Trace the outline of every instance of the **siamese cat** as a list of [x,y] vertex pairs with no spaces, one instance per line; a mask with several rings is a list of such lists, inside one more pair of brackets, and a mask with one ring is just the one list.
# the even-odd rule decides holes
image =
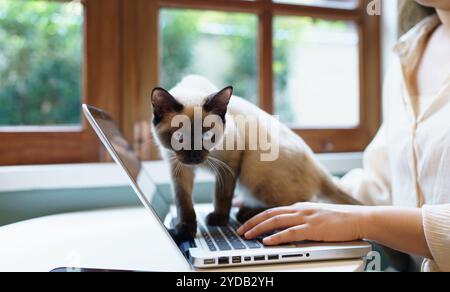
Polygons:
[[[196,218],[192,198],[193,184],[196,170],[203,167],[217,175],[214,199],[214,211],[207,216],[206,223],[214,226],[227,224],[234,194],[238,187],[246,205],[238,212],[237,218],[242,222],[249,218],[250,211],[314,200],[319,195],[326,197],[331,201],[343,204],[358,204],[355,200],[342,191],[334,182],[331,176],[315,159],[312,151],[300,137],[273,117],[256,106],[237,96],[233,96],[233,88],[229,87],[219,90],[208,80],[199,76],[189,76],[182,80],[176,87],[169,91],[159,88],[153,90],[151,98],[154,113],[152,131],[164,159],[171,165],[172,182],[177,210],[178,220],[175,230],[178,237],[187,239],[195,236],[197,228]],[[270,143],[276,150],[260,147],[252,147],[253,140],[261,137],[262,132]],[[263,159],[269,150],[276,154],[275,159]],[[251,132],[257,128],[258,134]]]

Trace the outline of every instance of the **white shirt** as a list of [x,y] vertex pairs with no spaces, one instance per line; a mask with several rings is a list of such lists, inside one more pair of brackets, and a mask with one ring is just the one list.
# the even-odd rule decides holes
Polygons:
[[[346,175],[339,183],[356,198],[367,205],[387,205],[423,208],[423,221],[427,242],[434,259],[424,261],[423,271],[450,271],[450,78],[442,85],[442,89],[438,95],[427,102],[421,102],[411,95],[411,86],[407,83],[420,61],[429,36],[440,24],[438,16],[427,18],[401,38],[395,49],[398,57],[387,78],[384,90],[383,118],[384,122],[375,139],[365,151],[363,169],[355,170]],[[423,108],[419,110],[413,104],[421,104]]]

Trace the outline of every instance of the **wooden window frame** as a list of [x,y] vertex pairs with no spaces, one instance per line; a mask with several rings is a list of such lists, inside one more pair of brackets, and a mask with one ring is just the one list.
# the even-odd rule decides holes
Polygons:
[[[149,94],[152,88],[158,84],[158,61],[154,58],[157,54],[157,36],[152,33],[157,30],[157,15],[156,2],[152,0],[78,0],[83,4],[84,10],[83,89],[82,87],[83,102],[107,110],[121,128],[127,139],[134,142],[138,149],[140,140],[135,138],[137,123],[144,121],[149,121],[151,117]],[[82,124],[78,127],[0,127],[0,166],[12,165],[97,162],[108,160],[106,152],[85,119],[82,119]],[[42,0],[47,1],[71,2],[69,0]],[[144,158],[149,158],[149,154],[142,153]],[[152,145],[152,154],[157,152]]]
[[[354,129],[327,129],[310,130],[292,129],[301,135],[315,152],[350,152],[363,150],[375,135],[381,121],[381,64],[380,17],[367,15],[365,7],[371,0],[360,0],[358,8],[354,9],[273,3],[269,0],[244,1],[240,0],[81,0],[84,6],[84,31],[83,102],[108,110],[121,127],[126,137],[139,148],[141,141],[136,136],[137,124],[150,120],[150,108],[149,95],[153,87],[159,84],[159,22],[158,17],[160,8],[179,8],[253,13],[259,17],[259,79],[260,107],[270,113],[274,111],[273,72],[273,19],[275,15],[308,16],[334,20],[338,19],[355,21],[359,25],[360,47],[361,100],[360,107],[361,118],[360,126]],[[97,162],[105,159],[104,151],[84,119],[80,127],[10,128],[0,127],[0,165]],[[149,155],[147,148],[145,158],[157,158],[157,152],[152,145]]]
[[259,21],[259,93],[260,97],[259,106],[269,113],[274,113],[274,88],[273,57],[274,53],[273,42],[273,21],[275,16],[308,16],[320,19],[353,21],[358,24],[360,67],[360,123],[358,127],[351,129],[303,129],[293,128],[293,131],[301,135],[314,151],[319,153],[330,152],[352,152],[364,150],[376,134],[381,122],[381,36],[380,31],[381,21],[379,16],[368,16],[366,8],[371,0],[359,0],[355,7],[341,7],[334,5],[328,7],[303,4],[289,4],[275,3],[270,0],[245,1],[239,0],[158,0],[158,9],[165,8],[177,8],[207,10],[215,10],[231,12],[246,12],[258,15]]
[[[83,0],[84,12],[83,38],[84,44],[83,51],[82,102],[106,109],[119,121],[121,120],[120,113],[121,64],[120,57],[120,22],[110,21],[120,17],[120,0]],[[0,165],[12,165],[95,162],[100,161],[103,154],[98,140],[84,118],[80,125],[75,127],[60,126],[48,127],[33,126],[29,127],[0,127]],[[46,0],[49,1],[69,2],[69,0]]]

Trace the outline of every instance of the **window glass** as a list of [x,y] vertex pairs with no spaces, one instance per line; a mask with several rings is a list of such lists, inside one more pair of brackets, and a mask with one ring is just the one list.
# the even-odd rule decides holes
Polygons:
[[0,0],[0,126],[73,125],[80,124],[81,114],[82,46],[83,35],[82,28],[83,24],[82,7],[80,3],[73,2],[69,3],[34,1]]
[[274,19],[274,63],[275,85],[275,101],[276,113],[282,121],[298,128],[353,128],[358,126],[360,121],[359,100],[359,42],[357,24],[343,21],[331,21],[306,17],[289,17],[281,16]]
[[233,85],[235,89],[235,94],[255,103],[258,103],[258,74],[257,70],[258,52],[257,38],[258,26],[258,19],[256,15],[241,13],[230,13],[211,11],[207,11],[168,9],[161,9],[160,14],[160,20],[161,82],[164,87],[169,89],[176,85],[185,75],[196,74],[206,77],[219,87],[224,87],[228,85]]

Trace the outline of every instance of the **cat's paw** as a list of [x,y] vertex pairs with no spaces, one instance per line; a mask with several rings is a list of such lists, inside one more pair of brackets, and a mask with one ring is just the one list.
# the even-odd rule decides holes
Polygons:
[[176,225],[175,230],[177,241],[184,241],[191,240],[196,237],[197,229],[197,222],[195,221],[189,222],[181,222]]
[[212,226],[224,226],[228,225],[229,218],[228,214],[226,215],[221,214],[214,212],[212,213],[210,213],[206,218],[206,224]]
[[238,212],[236,215],[236,219],[243,224],[244,223],[255,216],[264,211],[268,209],[266,208],[252,208],[244,206],[242,207],[240,207]]

